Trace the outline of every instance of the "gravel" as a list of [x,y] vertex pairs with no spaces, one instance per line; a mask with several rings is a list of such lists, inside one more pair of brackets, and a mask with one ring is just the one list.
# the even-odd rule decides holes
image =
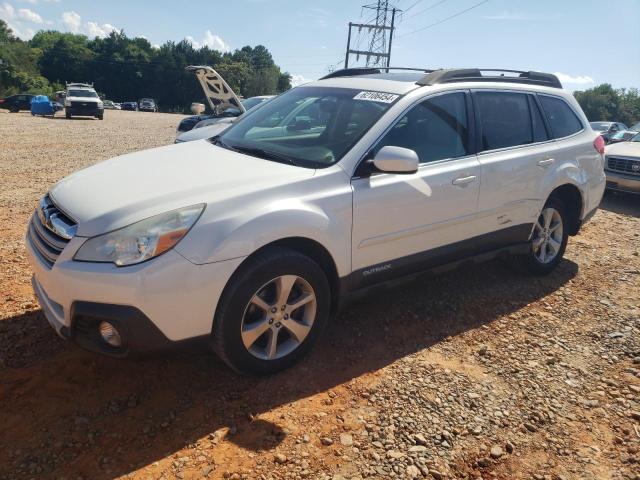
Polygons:
[[588,479],[640,480],[640,201],[624,194],[606,197],[603,207],[580,235],[570,240],[565,260],[552,275],[542,278],[526,277],[501,262],[466,267],[463,271],[418,280],[368,298],[340,313],[310,357],[286,372],[264,379],[238,377],[207,351],[194,350],[138,361],[120,361],[87,353],[58,339],[48,326],[31,291],[22,237],[34,204],[53,182],[75,170],[125,152],[171,143],[181,116],[108,111],[104,121],[31,118],[28,114],[0,113],[0,208],[0,282],[0,409],[4,423],[0,435],[0,480],[31,478],[210,478],[274,480],[283,479],[530,479],[553,480]]

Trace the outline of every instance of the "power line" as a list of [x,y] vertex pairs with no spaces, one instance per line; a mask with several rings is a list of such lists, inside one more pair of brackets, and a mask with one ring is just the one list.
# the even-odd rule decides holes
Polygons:
[[406,13],[416,6],[416,5],[420,3],[425,0],[418,0],[404,10],[405,14]]
[[433,4],[426,8],[408,17],[404,18],[403,19],[403,20],[407,20],[413,18],[422,14],[444,3],[449,0],[441,0]]
[[478,3],[477,3],[466,9],[449,16],[443,19],[438,21],[415,30],[409,32],[399,36],[398,38],[403,38],[409,35],[428,29],[441,24],[447,21],[457,17],[488,2],[490,0],[484,0]]

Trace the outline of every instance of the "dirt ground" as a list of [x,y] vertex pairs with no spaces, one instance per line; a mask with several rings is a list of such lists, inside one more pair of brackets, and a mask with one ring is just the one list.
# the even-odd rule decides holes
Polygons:
[[0,112],[0,479],[212,478],[255,479],[467,478],[472,479],[640,479],[640,197],[607,195],[601,209],[579,236],[570,239],[566,257],[554,274],[541,279],[524,276],[498,261],[439,276],[421,279],[364,300],[338,315],[313,353],[293,369],[268,378],[238,377],[207,351],[184,352],[138,361],[120,361],[88,353],[57,338],[44,318],[31,289],[22,236],[35,203],[55,181],[78,169],[125,152],[172,143],[180,116],[134,112],[107,112],[104,121],[51,119]]

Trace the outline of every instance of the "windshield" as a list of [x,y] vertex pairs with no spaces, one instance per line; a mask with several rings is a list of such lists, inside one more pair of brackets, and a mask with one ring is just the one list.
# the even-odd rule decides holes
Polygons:
[[593,130],[600,131],[604,131],[608,130],[611,124],[606,122],[591,122],[590,124]]
[[144,98],[140,100],[140,103],[153,103],[153,100],[152,99]]
[[266,103],[236,123],[220,137],[216,139],[216,144],[263,158],[290,163],[311,168],[323,168],[338,162],[352,147],[381,117],[399,97],[398,95],[349,89],[324,87],[298,87]]
[[98,96],[96,92],[95,91],[87,90],[69,90],[68,96],[73,97],[84,97],[97,98]]
[[639,134],[637,134],[633,137],[629,140],[632,142],[636,142],[640,143],[640,132]]
[[629,128],[630,131],[640,131],[640,122],[636,123],[636,124]]

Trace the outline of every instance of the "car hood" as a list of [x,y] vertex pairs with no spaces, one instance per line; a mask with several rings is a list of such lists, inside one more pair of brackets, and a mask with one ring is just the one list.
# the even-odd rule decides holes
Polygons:
[[605,147],[605,155],[618,155],[623,156],[640,158],[640,142],[634,142],[624,141],[622,142],[616,143]]
[[51,197],[58,207],[78,223],[77,236],[90,237],[111,231],[160,213],[195,204],[210,204],[265,189],[269,189],[313,176],[315,170],[292,166],[241,154],[215,146],[203,140],[152,149],[125,155],[111,159],[79,171],[58,182],[49,192]]
[[229,121],[227,122],[222,122],[200,128],[195,128],[189,131],[179,134],[176,139],[176,143],[185,142],[189,142],[197,140],[206,139],[220,134],[230,127],[233,122]]

